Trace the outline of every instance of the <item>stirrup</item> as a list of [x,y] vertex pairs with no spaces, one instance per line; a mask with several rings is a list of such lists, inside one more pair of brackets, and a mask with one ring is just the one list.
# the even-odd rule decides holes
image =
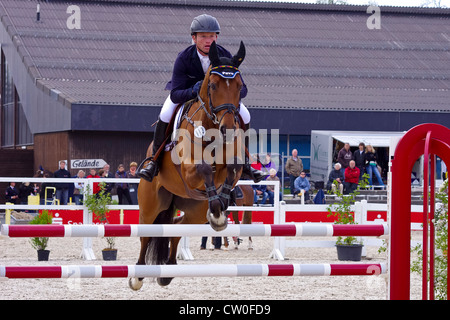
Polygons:
[[257,183],[265,179],[265,178],[270,175],[259,170],[252,168],[251,171],[251,176],[254,182]]

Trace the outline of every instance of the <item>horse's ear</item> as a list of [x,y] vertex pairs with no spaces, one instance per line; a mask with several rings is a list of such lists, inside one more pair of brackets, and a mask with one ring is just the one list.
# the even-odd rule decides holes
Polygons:
[[209,58],[212,66],[216,66],[220,65],[220,62],[218,54],[216,42],[215,41],[211,44],[209,52]]
[[246,53],[246,50],[243,41],[240,42],[240,47],[237,54],[234,57],[233,55],[232,61],[235,67],[239,67],[240,65],[243,61],[245,57]]

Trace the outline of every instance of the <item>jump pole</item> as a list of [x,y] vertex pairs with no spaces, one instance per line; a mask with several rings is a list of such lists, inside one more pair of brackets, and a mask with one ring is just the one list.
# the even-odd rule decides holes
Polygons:
[[137,277],[141,278],[148,277],[231,277],[254,276],[258,277],[273,276],[364,276],[378,275],[386,273],[386,266],[383,262],[378,264],[240,264],[236,265],[230,264],[192,265],[134,265],[112,266],[90,265],[46,266],[0,266],[0,278],[19,279],[27,278],[32,279],[55,278],[124,278]]
[[172,237],[195,236],[212,236],[216,237],[233,236],[269,236],[273,237],[330,236],[380,236],[388,234],[388,228],[387,224],[372,225],[340,225],[325,223],[299,223],[297,224],[274,224],[230,225],[224,230],[219,232],[214,230],[208,225],[203,224],[185,225],[83,225],[2,225],[1,230],[1,235],[12,237]]

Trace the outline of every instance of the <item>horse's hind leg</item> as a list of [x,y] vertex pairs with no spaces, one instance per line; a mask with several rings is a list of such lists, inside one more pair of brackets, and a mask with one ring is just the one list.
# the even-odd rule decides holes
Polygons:
[[[177,252],[177,248],[181,237],[174,237],[170,238],[170,248],[169,257],[165,264],[168,265],[176,265],[177,263],[176,256]],[[173,279],[173,277],[166,277],[162,278],[157,278],[157,283],[161,286],[166,286],[170,284]]]

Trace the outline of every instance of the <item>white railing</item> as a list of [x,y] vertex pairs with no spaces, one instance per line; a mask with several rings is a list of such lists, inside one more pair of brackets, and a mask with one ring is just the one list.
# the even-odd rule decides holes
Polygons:
[[[0,182],[19,182],[42,183],[77,183],[84,182],[85,191],[88,185],[91,195],[93,191],[93,183],[104,181],[110,183],[139,183],[141,179],[133,178],[34,178],[12,177],[0,177]],[[22,210],[83,210],[83,224],[93,224],[93,214],[83,204],[79,205],[74,204],[66,205],[46,204],[42,205],[0,204],[0,209],[7,210],[17,209]],[[275,223],[277,223],[280,201],[279,197],[280,189],[280,185],[279,181],[264,181],[256,184],[267,185],[274,185],[274,205],[269,207],[258,207],[257,211],[274,211],[274,217]],[[83,247],[81,257],[87,260],[95,260],[95,255],[92,248],[93,240],[87,237],[83,239]],[[184,236],[182,241],[180,241],[179,254],[180,258],[187,260],[193,260],[193,256],[189,249],[189,239]],[[121,210],[121,223],[123,223],[123,210],[139,210],[139,205],[111,205],[107,207],[112,210]],[[227,211],[250,211],[256,209],[252,206],[230,206]],[[254,181],[244,180],[239,180],[238,185],[255,185]]]

